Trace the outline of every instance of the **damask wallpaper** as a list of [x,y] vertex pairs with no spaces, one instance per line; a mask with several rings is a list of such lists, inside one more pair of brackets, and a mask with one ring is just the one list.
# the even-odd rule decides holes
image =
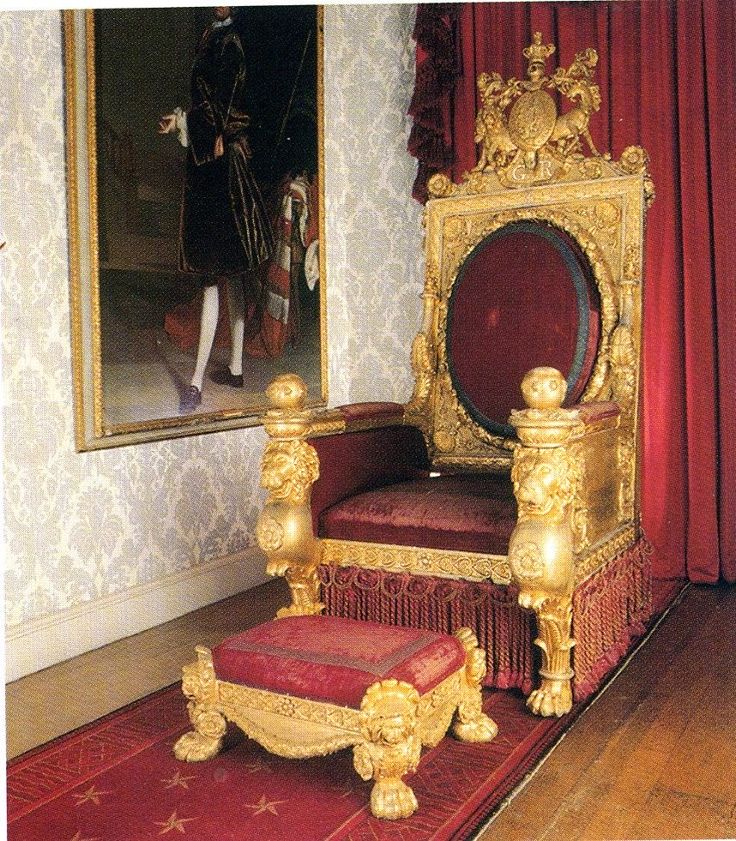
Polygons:
[[[176,581],[179,593],[191,587],[178,613],[202,603],[187,575],[207,566],[216,575],[222,559],[235,558],[243,572],[210,592],[219,598],[263,580],[262,562],[255,548],[254,525],[262,496],[258,485],[259,461],[265,437],[260,427],[86,453],[74,450],[65,189],[61,15],[53,11],[0,13],[0,62],[5,80],[0,88],[0,238],[8,243],[0,254],[1,272],[5,601],[8,650],[34,632],[59,636],[55,619],[87,611],[93,642],[56,641],[52,651],[19,668],[21,673],[145,627],[177,616],[177,607],[146,598],[147,613],[117,626],[106,622],[105,606]],[[406,400],[410,393],[409,346],[420,321],[421,266],[420,209],[410,197],[416,164],[405,150],[410,126],[405,115],[413,87],[413,7],[408,5],[326,6],[325,47],[327,274],[330,404],[367,399]]]

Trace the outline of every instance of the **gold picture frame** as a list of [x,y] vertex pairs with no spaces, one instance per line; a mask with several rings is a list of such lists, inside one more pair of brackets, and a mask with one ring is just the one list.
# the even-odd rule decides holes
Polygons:
[[[241,389],[209,380],[214,367],[227,365],[226,343],[216,337],[202,389],[202,404],[185,414],[179,403],[196,361],[200,280],[178,271],[176,258],[185,148],[157,132],[157,120],[175,106],[173,91],[187,92],[197,33],[210,10],[197,8],[64,10],[66,136],[72,349],[77,450],[83,451],[257,425],[268,406],[265,387],[278,374],[295,371],[309,381],[315,406],[327,401],[327,365],[324,225],[323,78],[323,13],[320,6],[239,7],[248,78],[255,116],[250,128],[253,169],[274,223],[275,253],[282,251],[278,221],[299,163],[309,202],[295,203],[303,215],[285,230],[304,239],[305,220],[311,212],[310,282],[305,283],[304,250],[295,244],[287,286],[292,300],[281,341],[261,355],[246,351],[262,331],[269,274],[266,264],[246,296],[246,348]],[[225,295],[220,289],[220,329],[227,334]],[[262,166],[257,171],[259,131]]]

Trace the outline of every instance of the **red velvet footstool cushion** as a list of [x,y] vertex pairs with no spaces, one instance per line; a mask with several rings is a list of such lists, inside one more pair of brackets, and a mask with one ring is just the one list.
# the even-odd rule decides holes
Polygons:
[[390,626],[377,623],[321,615],[313,616],[287,617],[265,623],[226,640],[213,650],[213,662],[218,680],[358,709],[367,688],[376,681],[393,678],[411,683],[422,696],[465,663],[465,648],[455,637],[424,630]]

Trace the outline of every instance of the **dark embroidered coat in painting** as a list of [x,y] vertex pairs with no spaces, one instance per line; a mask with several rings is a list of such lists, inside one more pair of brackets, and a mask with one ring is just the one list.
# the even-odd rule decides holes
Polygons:
[[[269,258],[273,250],[273,233],[260,191],[249,164],[251,154],[246,132],[249,118],[244,109],[246,71],[242,43],[233,26],[206,29],[196,53],[191,80],[191,106],[186,115],[189,149],[187,159],[180,228],[179,269],[185,272],[212,276],[231,276],[252,270]],[[216,156],[219,137],[222,144],[223,154]]]

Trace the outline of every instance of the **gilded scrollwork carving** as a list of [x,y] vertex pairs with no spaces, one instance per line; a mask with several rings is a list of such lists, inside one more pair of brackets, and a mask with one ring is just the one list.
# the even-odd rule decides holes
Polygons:
[[186,733],[175,743],[174,752],[177,759],[185,761],[204,761],[213,757],[219,752],[226,729],[226,722],[220,710],[217,683],[210,650],[201,645],[196,648],[197,661],[183,668],[182,691],[189,700],[187,707],[193,730]]
[[421,333],[416,336],[412,346],[412,364],[416,379],[416,383],[412,402],[424,405],[429,397],[436,360],[436,356],[429,337],[425,333]]
[[433,428],[427,431],[428,441],[436,459],[444,463],[465,464],[474,459],[476,464],[481,464],[485,454],[491,454],[497,466],[511,449],[509,439],[489,433],[471,418],[458,398],[449,373],[446,345],[446,331],[448,302],[462,267],[470,254],[486,237],[510,223],[529,220],[553,225],[573,236],[583,249],[593,270],[601,299],[602,334],[593,373],[586,389],[586,399],[599,399],[607,381],[609,362],[608,346],[611,332],[618,320],[615,283],[610,266],[615,263],[616,252],[620,247],[617,233],[621,212],[618,199],[608,201],[563,203],[551,201],[533,209],[521,208],[510,211],[491,211],[463,216],[450,216],[444,220],[442,258],[440,268],[441,283],[437,308],[436,374],[428,415],[432,418]]
[[507,584],[511,581],[507,557],[465,552],[367,543],[356,541],[320,539],[321,563],[337,566],[351,566],[395,572],[410,572],[414,574],[481,581],[490,580],[498,584]]
[[642,271],[641,258],[641,250],[638,242],[630,242],[626,245],[624,257],[623,280],[629,282],[637,282],[640,280]]
[[638,355],[629,321],[632,306],[630,286],[624,293],[622,307],[623,319],[614,332],[611,344],[611,354],[613,374],[613,396],[621,408],[621,423],[617,449],[617,464],[620,477],[618,504],[620,521],[630,521],[634,515],[636,484],[635,404],[638,370]]
[[527,700],[527,706],[534,713],[543,716],[560,716],[570,711],[572,704],[572,693],[571,682],[573,672],[570,666],[572,649],[576,643],[571,636],[572,614],[572,599],[570,595],[564,595],[547,598],[536,608],[538,637],[535,642],[542,652],[542,665],[539,672],[541,679],[540,686],[532,692]]

